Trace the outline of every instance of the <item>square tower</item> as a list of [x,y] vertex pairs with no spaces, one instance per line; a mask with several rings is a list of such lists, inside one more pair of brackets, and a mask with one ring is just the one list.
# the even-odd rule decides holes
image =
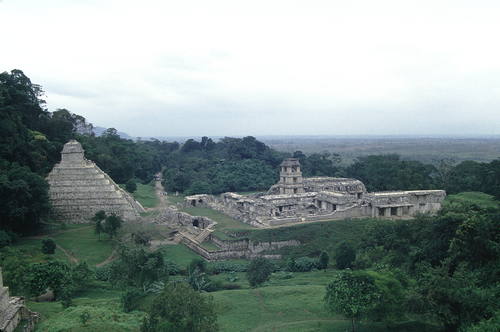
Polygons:
[[305,192],[303,183],[303,179],[300,167],[300,161],[296,158],[288,158],[283,161],[280,165],[280,180],[278,184],[279,186],[280,194],[292,194],[303,193]]

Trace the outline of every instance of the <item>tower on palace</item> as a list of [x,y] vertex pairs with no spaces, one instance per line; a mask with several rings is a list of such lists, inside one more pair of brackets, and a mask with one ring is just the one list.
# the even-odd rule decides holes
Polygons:
[[300,161],[296,158],[288,158],[283,161],[280,165],[280,180],[278,184],[280,194],[296,194],[305,192],[303,183],[303,179],[300,167]]

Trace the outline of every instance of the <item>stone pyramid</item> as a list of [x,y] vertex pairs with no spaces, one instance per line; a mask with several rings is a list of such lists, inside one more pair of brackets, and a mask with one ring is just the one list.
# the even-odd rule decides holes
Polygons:
[[140,212],[144,212],[144,208],[125,191],[121,188],[104,172],[93,162],[84,158],[84,151],[80,143],[75,140],[70,140],[64,147],[61,153],[61,162],[55,166],[46,179],[50,185],[49,196],[53,209],[53,217],[58,220],[75,223],[88,222],[98,211],[103,210],[108,214],[114,213],[126,220],[133,220],[137,218]]

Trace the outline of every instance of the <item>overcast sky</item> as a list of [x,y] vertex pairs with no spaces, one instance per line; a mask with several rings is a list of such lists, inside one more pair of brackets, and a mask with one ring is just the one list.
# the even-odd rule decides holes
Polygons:
[[369,135],[373,134],[450,135],[500,135],[500,1],[464,0],[373,1],[339,0],[316,1],[202,0],[153,1],[99,0],[0,0],[0,70],[21,69],[35,83],[42,85],[46,93],[49,110],[64,108],[83,116],[96,125],[115,128],[135,136],[266,135]]

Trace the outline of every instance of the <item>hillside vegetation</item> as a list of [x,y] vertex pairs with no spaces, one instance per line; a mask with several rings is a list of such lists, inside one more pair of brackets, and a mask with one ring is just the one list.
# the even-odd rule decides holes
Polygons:
[[[498,331],[500,309],[500,159],[487,162],[466,161],[456,164],[443,160],[432,165],[402,159],[396,155],[371,155],[359,157],[350,165],[343,164],[338,155],[327,153],[279,153],[252,137],[226,138],[216,142],[207,137],[183,143],[123,140],[112,127],[98,137],[92,133],[92,126],[82,117],[63,109],[50,112],[45,108],[42,89],[20,71],[0,73],[0,259],[5,283],[13,294],[26,296],[29,308],[41,313],[40,331],[284,331],[321,331],[355,329],[362,331]],[[188,248],[170,241],[173,229],[149,224],[124,224],[115,216],[96,216],[91,224],[54,223],[51,219],[46,176],[59,159],[62,147],[70,138],[82,142],[87,158],[94,161],[118,183],[123,183],[150,211],[143,216],[145,221],[159,209],[155,190],[149,183],[161,169],[168,193],[179,192],[180,196],[169,196],[170,204],[179,202],[184,194],[264,190],[277,181],[279,164],[284,157],[299,157],[305,176],[348,176],[362,180],[369,190],[423,189],[444,188],[450,194],[438,215],[420,215],[411,220],[358,219],[334,221],[258,230],[209,209],[185,209],[190,213],[208,216],[219,222],[216,234],[227,240],[249,239],[255,241],[300,240],[301,246],[281,249],[282,259],[271,262],[261,258],[253,261],[237,260],[206,263]],[[35,302],[39,296],[53,297],[54,302]]]

